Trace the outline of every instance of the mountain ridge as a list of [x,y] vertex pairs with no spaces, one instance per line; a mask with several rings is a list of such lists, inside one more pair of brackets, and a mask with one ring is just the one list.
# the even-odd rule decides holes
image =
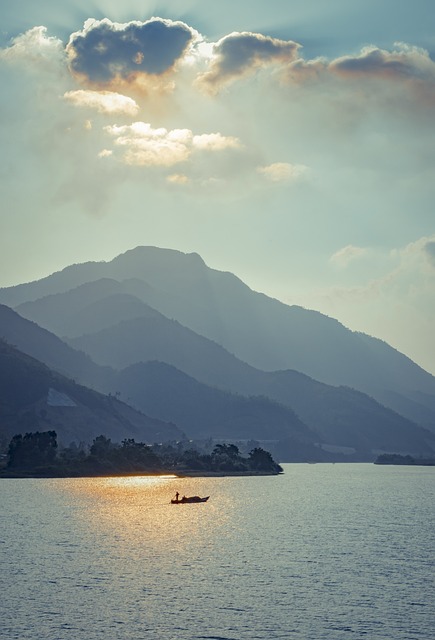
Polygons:
[[[289,305],[252,290],[233,274],[209,268],[198,254],[151,247],[138,247],[116,257],[110,262],[73,265],[41,281],[24,285],[25,289],[0,289],[0,302],[5,295],[28,300],[16,306],[28,318],[56,330],[57,336],[68,337],[69,342],[96,357],[95,346],[104,331],[112,335],[104,348],[107,359],[104,364],[123,369],[138,360],[157,359],[170,364],[208,384],[224,388],[230,367],[219,373],[220,347],[226,352],[225,361],[234,358],[232,375],[238,384],[228,390],[243,393],[263,393],[265,387],[272,398],[281,403],[283,391],[277,392],[279,372],[284,371],[289,382],[293,371],[341,391],[335,395],[346,395],[343,389],[353,389],[369,396],[414,423],[435,431],[435,378],[398,351],[376,338],[349,330],[336,320],[317,312]],[[205,362],[200,376],[192,368],[201,339],[208,341],[209,363]],[[152,344],[143,340],[151,331],[145,328],[144,316],[161,331],[159,349],[151,351]],[[184,361],[171,360],[170,341],[184,333]],[[256,386],[242,381],[249,367],[273,375]],[[79,302],[69,319],[65,313],[74,297]],[[81,295],[80,287],[93,292],[93,303]],[[67,289],[91,274],[96,279]],[[118,329],[124,321],[132,327],[131,333]],[[51,291],[49,297],[37,298],[42,288]],[[143,322],[142,333],[132,329]],[[274,391],[270,390],[271,378],[275,378]],[[207,378],[203,373],[207,364],[210,370]],[[129,340],[131,353],[127,358],[126,351]],[[326,394],[332,399],[334,391],[330,388]],[[356,406],[361,400],[354,395]],[[113,361],[116,352],[120,360]],[[112,297],[104,287],[111,289]]]
[[[198,416],[202,414],[204,433],[209,426],[208,435],[220,436],[222,429],[213,430],[214,421],[207,413],[217,403],[221,416],[224,409],[226,424],[241,424],[239,419],[235,418],[238,412],[229,394],[239,394],[243,396],[245,423],[258,422],[251,409],[257,400],[248,399],[253,396],[264,396],[269,402],[278,403],[287,411],[296,412],[306,427],[318,435],[307,438],[312,442],[364,450],[365,460],[369,449],[388,451],[397,444],[398,451],[425,452],[431,449],[433,436],[365,395],[343,387],[330,387],[296,371],[264,372],[240,361],[215,343],[162,316],[167,330],[176,327],[178,332],[159,342],[166,348],[169,341],[170,349],[163,354],[148,323],[148,330],[135,335],[131,323],[120,323],[120,328],[125,328],[125,337],[108,334],[108,346],[113,356],[113,344],[122,345],[131,340],[130,357],[116,364],[121,367],[128,362],[127,371],[134,369],[138,359],[146,360],[135,367],[145,370],[152,359],[163,359],[164,354],[171,364],[165,363],[166,372],[172,367],[170,377],[159,376],[161,388],[156,387],[156,379],[148,377],[148,383],[144,387],[144,376],[131,377],[123,370],[116,371],[110,367],[101,368],[81,352],[76,352],[55,336],[22,317],[10,309],[8,315],[17,319],[15,335],[19,344],[32,353],[40,349],[41,342],[51,339],[49,362],[56,368],[65,371],[71,362],[77,374],[76,362],[71,353],[76,355],[81,363],[92,366],[84,369],[84,373],[98,391],[117,395],[145,413],[165,420],[178,417],[175,400],[181,392],[187,376],[195,380],[188,383],[196,387],[195,393],[188,393],[184,401],[183,419],[192,421],[191,428],[195,432]],[[261,414],[268,407],[270,427],[263,419],[263,437],[269,440],[277,425],[282,424],[282,414],[276,423],[277,415],[273,405],[262,403]],[[296,441],[301,442],[298,434],[294,432],[295,422],[287,412],[288,438],[293,436],[292,449]],[[145,401],[150,398],[151,388],[155,397],[161,398],[158,413],[153,413],[156,405]],[[222,405],[222,392],[227,393],[225,400],[236,409],[233,413]],[[137,348],[139,341],[144,348],[147,340],[154,351],[146,353]],[[177,360],[177,339],[182,341],[182,360]],[[2,320],[5,308],[0,307],[0,329],[5,331],[7,327]],[[183,337],[186,333],[193,344],[192,349]],[[363,435],[366,430],[372,432],[372,441]],[[188,422],[182,422],[185,431],[189,433]],[[139,318],[134,321],[140,325],[147,319]],[[56,361],[56,347],[61,347]],[[392,431],[396,427],[398,438]]]
[[179,438],[184,435],[176,426],[142,414],[113,396],[108,396],[83,386],[51,370],[48,366],[0,339],[0,437],[4,440],[18,433],[37,431],[55,430],[64,444],[83,441],[88,442],[102,433],[119,441],[125,438],[134,438],[151,442]]

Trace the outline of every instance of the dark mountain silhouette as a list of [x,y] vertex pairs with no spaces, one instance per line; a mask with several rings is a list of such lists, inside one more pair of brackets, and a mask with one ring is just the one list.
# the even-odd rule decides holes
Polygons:
[[[269,440],[283,436],[276,430],[286,424],[290,440],[285,453],[293,460],[296,450],[313,459],[308,448],[301,449],[302,441],[317,442],[355,448],[365,452],[370,449],[408,451],[427,451],[430,435],[368,397],[351,389],[330,387],[295,371],[267,372],[260,371],[238,360],[217,344],[195,334],[181,325],[158,314],[153,318],[140,318],[101,332],[102,345],[121,368],[128,361],[167,359],[173,366],[149,363],[130,367],[118,373],[109,367],[100,367],[82,352],[77,352],[48,331],[21,317],[8,307],[0,306],[0,333],[23,351],[43,361],[55,370],[63,372],[104,392],[121,393],[124,400],[145,412],[161,419],[176,421],[182,416],[181,425],[191,438],[201,428],[204,435],[217,437],[222,435],[222,426],[217,427],[216,415],[225,418],[225,430],[233,425],[238,434],[249,432],[250,425],[257,438]],[[294,416],[293,409],[304,423],[305,432],[300,431],[300,420]],[[236,400],[228,391],[245,395]],[[262,400],[246,396],[265,396]]]
[[41,326],[60,336],[74,337],[110,326],[122,320],[143,316],[156,316],[160,314],[138,297],[129,292],[130,289],[139,290],[141,296],[150,296],[153,289],[140,282],[121,283],[111,279],[101,279],[94,282],[87,283],[61,294],[53,294],[38,300],[21,304],[16,309],[21,316],[32,320]]
[[18,433],[53,430],[57,432],[60,441],[66,444],[72,441],[89,441],[102,433],[116,441],[120,441],[126,437],[151,443],[182,438],[182,432],[174,425],[146,416],[114,397],[107,396],[82,386],[50,369],[44,364],[8,344],[4,340],[0,340],[0,438],[4,441]]
[[[253,397],[236,396],[201,383],[173,367],[161,362],[148,362],[131,365],[119,373],[116,383],[122,397],[144,412],[176,423],[194,437],[228,437],[229,433],[240,438],[276,439],[283,441],[290,437],[293,442],[330,445],[354,449],[369,459],[373,450],[417,451],[422,454],[435,448],[435,435],[421,428],[360,392],[344,387],[335,388],[315,381],[297,372],[287,371],[272,373],[248,370],[239,389],[247,393],[262,393]],[[269,398],[274,398],[278,403],[271,403]]]
[[[168,363],[207,385],[246,395],[263,395],[295,411],[305,424],[318,434],[318,440],[333,445],[345,446],[365,451],[373,449],[406,451],[423,452],[435,441],[435,436],[364,394],[347,387],[335,387],[320,383],[296,371],[264,372],[256,369],[234,357],[217,344],[162,316],[158,318],[140,318],[124,322],[94,334],[72,340],[70,344],[89,353],[95,361],[120,369],[136,363],[157,360]],[[117,385],[142,409],[148,411],[148,406],[140,396],[144,392],[140,379],[144,369],[139,366],[129,368],[128,384],[117,381]],[[167,379],[161,381],[164,389]],[[172,403],[171,393],[167,405]],[[133,380],[135,374],[139,382]]]
[[290,408],[281,405],[263,396],[247,397],[220,390],[201,383],[170,365],[156,361],[150,361],[129,366],[118,374],[116,383],[121,395],[138,408],[150,415],[158,416],[162,419],[176,423],[193,438],[200,439],[208,438],[259,439],[281,440],[290,436],[300,441],[313,443],[319,440],[319,435],[309,430]]
[[[433,430],[435,423],[435,378],[386,343],[361,333],[352,332],[337,321],[317,312],[285,304],[250,289],[234,275],[210,269],[197,254],[186,254],[176,251],[151,247],[138,247],[117,257],[110,262],[89,263],[71,266],[42,280],[0,290],[0,301],[13,306],[26,302],[38,300],[37,304],[19,308],[27,317],[55,330],[59,336],[78,335],[79,319],[76,331],[63,310],[64,302],[73,294],[76,303],[79,297],[70,290],[86,283],[95,283],[93,291],[99,290],[98,280],[103,280],[102,292],[131,294],[166,316],[174,319],[195,332],[220,344],[240,359],[262,370],[294,369],[327,384],[348,386],[369,394],[380,402]],[[131,311],[123,311],[122,319],[137,317],[140,307],[131,300]],[[83,321],[79,330],[88,333],[96,329]],[[39,300],[37,299],[65,292],[66,298]],[[115,292],[113,283],[109,286],[106,279],[118,281],[119,288]],[[85,295],[86,302],[79,305],[82,310],[92,302]],[[103,294],[96,294],[95,300],[104,298]],[[122,318],[118,314],[115,323]]]
[[[100,363],[120,369],[141,361],[158,360],[168,363],[201,382],[225,390],[250,395],[262,394],[295,410],[303,421],[330,443],[364,447],[369,442],[382,444],[382,433],[389,431],[389,443],[395,432],[412,430],[420,443],[426,438],[426,432],[417,432],[415,422],[435,431],[435,378],[384,342],[363,334],[350,331],[338,322],[319,313],[288,305],[251,290],[233,275],[209,269],[198,255],[147,247],[139,247],[105,263],[75,265],[37,282],[0,290],[0,300],[13,301],[24,315],[63,336],[69,336],[71,344],[84,350]],[[86,383],[107,389],[116,386],[111,369],[106,365],[104,376],[88,362]],[[389,412],[363,393],[401,414]]]
[[114,373],[110,368],[106,368],[96,365],[89,356],[72,348],[52,333],[40,327],[36,323],[23,318],[13,310],[4,305],[0,305],[0,337],[23,352],[42,362],[52,369],[83,384],[99,389],[111,386],[111,379]]
[[71,346],[88,354],[96,363],[121,369],[140,361],[159,360],[169,363],[201,380],[215,384],[225,384],[229,370],[234,375],[245,375],[248,366],[216,343],[195,333],[178,322],[160,315],[153,317],[140,317],[124,321],[95,333],[67,340]]
[[[290,409],[282,407],[266,398],[251,399],[210,388],[175,370],[175,378],[185,380],[177,392],[168,378],[144,376],[148,365],[138,366],[136,378],[132,373],[135,369],[117,374],[112,368],[99,366],[83,353],[73,349],[48,331],[25,319],[8,307],[0,304],[0,334],[12,341],[28,354],[37,355],[53,368],[73,375],[79,380],[90,379],[96,388],[119,396],[122,391],[124,398],[129,404],[135,395],[133,404],[142,411],[163,420],[176,421],[181,417],[184,431],[191,437],[207,438],[224,436],[233,438],[284,439],[289,447],[291,438],[296,437],[295,443],[311,458],[322,459],[322,452],[314,448],[311,443],[318,440]],[[180,414],[175,400],[180,398],[188,410]],[[170,366],[161,364],[160,368],[172,370]],[[199,394],[193,390],[195,386],[201,389]],[[85,435],[83,431],[83,440],[90,440]],[[174,324],[162,317],[169,325]],[[144,402],[145,396],[151,403]],[[198,337],[205,342],[210,342]]]

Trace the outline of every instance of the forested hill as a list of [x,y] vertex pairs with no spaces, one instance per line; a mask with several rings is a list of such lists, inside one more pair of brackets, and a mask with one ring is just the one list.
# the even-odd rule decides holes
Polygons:
[[103,432],[119,442],[124,438],[136,438],[149,443],[182,438],[182,432],[172,424],[148,417],[112,396],[107,396],[80,385],[49,368],[37,360],[23,353],[0,339],[0,437],[3,443],[17,433],[39,430],[43,431],[55,429],[63,443],[87,441]]

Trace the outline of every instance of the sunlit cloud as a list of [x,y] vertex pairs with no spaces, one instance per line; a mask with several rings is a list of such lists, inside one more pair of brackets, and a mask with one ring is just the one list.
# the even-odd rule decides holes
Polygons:
[[115,145],[125,150],[121,159],[125,164],[139,166],[156,166],[169,167],[187,161],[194,150],[220,151],[240,147],[238,139],[223,136],[219,133],[198,135],[194,135],[190,129],[177,129],[169,130],[165,128],[154,128],[148,123],[136,122],[131,125],[117,126],[116,125],[105,127],[105,131],[114,138]]
[[64,46],[61,40],[47,35],[47,28],[43,26],[36,26],[13,39],[11,45],[4,49],[0,50],[0,59],[12,62],[23,62],[37,68],[51,70],[63,63],[65,59]]
[[123,162],[128,165],[143,166],[172,166],[187,160],[191,152],[192,131],[178,129],[170,131],[164,128],[153,129],[150,124],[142,122],[136,122],[131,125],[121,126],[111,126],[104,128],[115,140],[116,145],[124,149]]
[[172,174],[166,177],[166,179],[168,183],[177,185],[181,185],[183,186],[188,184],[190,180],[189,179],[186,175],[182,174]]
[[198,32],[182,22],[153,18],[145,22],[136,21],[120,24],[106,18],[102,20],[90,19],[86,21],[82,30],[71,34],[66,50],[72,73],[94,85],[109,86],[118,81],[133,83],[141,76],[160,76],[173,69],[178,61],[186,54],[193,43],[200,39]]
[[194,135],[192,141],[194,147],[200,150],[212,150],[236,149],[242,147],[241,142],[237,138],[224,136],[219,133]]
[[309,170],[307,166],[300,164],[293,164],[280,162],[278,163],[274,163],[266,166],[258,167],[257,172],[270,181],[275,183],[293,181],[298,180],[307,174]]
[[234,32],[224,37],[215,44],[213,50],[213,55],[209,63],[209,69],[198,77],[198,84],[213,93],[219,91],[221,87],[258,69],[276,63],[282,64],[287,63],[295,59],[300,45],[292,41],[285,41],[255,33],[244,32],[240,33]]
[[366,256],[368,252],[367,248],[363,248],[352,245],[348,245],[335,252],[330,258],[330,262],[336,266],[341,267],[347,267],[349,263]]
[[139,110],[139,106],[132,98],[113,92],[105,91],[77,90],[64,93],[64,98],[76,106],[94,109],[99,112],[105,114],[116,114],[123,113],[131,116],[135,116]]
[[112,156],[113,155],[113,151],[108,149],[103,149],[98,153],[98,157],[101,158],[107,158]]

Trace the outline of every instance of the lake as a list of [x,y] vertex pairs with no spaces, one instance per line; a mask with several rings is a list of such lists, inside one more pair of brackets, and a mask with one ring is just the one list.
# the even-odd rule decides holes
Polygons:
[[[352,464],[285,464],[283,476],[222,478],[161,478],[0,479],[1,512],[0,517],[0,639],[11,640],[172,640],[271,640],[275,639],[332,640],[346,639],[433,640],[435,631],[435,468]],[[176,490],[185,495],[211,495],[205,504],[170,505]]]

